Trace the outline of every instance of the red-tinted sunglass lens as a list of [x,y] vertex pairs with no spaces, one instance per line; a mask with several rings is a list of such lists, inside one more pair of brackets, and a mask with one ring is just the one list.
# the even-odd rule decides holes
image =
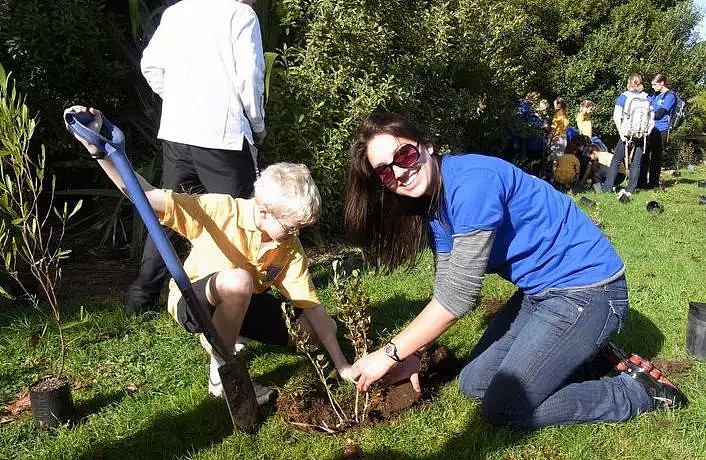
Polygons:
[[395,154],[393,161],[393,165],[394,164],[400,167],[406,168],[411,166],[415,164],[419,159],[419,152],[416,146],[410,144],[406,144],[401,146]]
[[384,166],[376,169],[377,175],[378,173],[379,178],[383,185],[388,185],[394,183],[395,179],[396,179],[394,173],[392,169],[388,164]]

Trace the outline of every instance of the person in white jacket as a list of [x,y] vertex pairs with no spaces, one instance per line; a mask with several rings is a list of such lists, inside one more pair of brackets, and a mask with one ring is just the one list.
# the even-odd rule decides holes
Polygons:
[[[162,98],[162,110],[158,136],[163,146],[163,187],[181,192],[196,193],[220,193],[246,198],[251,197],[257,169],[255,145],[260,143],[266,135],[264,101],[264,63],[261,33],[258,19],[248,1],[226,0],[182,0],[164,11],[159,25],[142,55],[141,70],[149,85]],[[126,314],[131,315],[155,308],[167,271],[152,241],[148,239],[145,245],[139,275],[127,290],[124,307]],[[173,232],[168,231],[170,238],[175,237]]]
[[630,197],[637,187],[640,171],[642,156],[646,148],[647,138],[654,125],[654,111],[647,95],[644,90],[642,76],[638,74],[631,74],[627,80],[627,90],[619,95],[616,99],[613,116],[613,120],[617,129],[620,138],[616,146],[614,155],[605,180],[602,185],[602,192],[611,192],[620,166],[626,158],[630,164],[628,175],[628,186],[618,192],[618,198],[623,202],[629,201]]

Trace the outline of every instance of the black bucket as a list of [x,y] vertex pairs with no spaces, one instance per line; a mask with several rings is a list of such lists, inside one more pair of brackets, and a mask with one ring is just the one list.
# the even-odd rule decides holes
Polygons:
[[[45,376],[33,383],[29,388],[30,398],[33,417],[36,424],[41,428],[56,428],[60,425],[71,421],[74,414],[74,408],[70,388],[68,381],[65,377]],[[50,379],[58,379],[55,385]],[[51,382],[51,385],[46,385]]]
[[706,303],[690,302],[688,315],[687,326],[686,348],[688,353],[698,359],[702,360],[706,360]]

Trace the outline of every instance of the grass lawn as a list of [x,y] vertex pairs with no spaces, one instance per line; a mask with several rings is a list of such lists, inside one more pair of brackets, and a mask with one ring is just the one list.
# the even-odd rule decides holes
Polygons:
[[[391,423],[335,435],[305,432],[291,426],[271,410],[259,432],[251,436],[234,432],[223,401],[207,396],[208,359],[193,337],[186,333],[165,313],[125,319],[120,303],[73,300],[64,304],[68,352],[65,372],[73,384],[73,399],[82,418],[75,426],[45,432],[36,428],[28,411],[14,418],[0,413],[0,458],[93,459],[189,458],[202,459],[341,459],[345,444],[356,443],[369,459],[410,459],[706,459],[706,363],[689,359],[684,348],[689,300],[706,302],[706,207],[696,203],[706,189],[697,188],[697,180],[706,180],[706,168],[700,167],[677,178],[666,176],[668,190],[640,192],[625,206],[612,195],[584,194],[597,202],[597,207],[584,209],[610,237],[626,263],[632,309],[627,323],[615,341],[625,349],[651,357],[690,363],[688,371],[670,376],[690,398],[691,405],[678,411],[655,411],[624,423],[548,428],[533,433],[490,427],[480,420],[477,404],[462,397],[454,381],[443,387],[438,398],[407,412]],[[0,402],[14,402],[16,393],[47,372],[58,349],[57,332],[35,310],[0,305]],[[432,292],[432,262],[429,254],[413,271],[399,271],[389,276],[366,274],[363,282],[373,304],[373,338],[386,335],[403,326],[425,304]],[[306,359],[281,348],[256,345],[251,356],[250,373],[265,383],[284,388]],[[465,356],[483,331],[485,318],[480,311],[459,321],[439,340],[461,357]],[[484,284],[484,299],[507,299],[513,292],[512,286],[491,275]],[[314,274],[324,302],[333,313],[327,262],[314,266]],[[656,216],[645,211],[646,202],[655,199],[663,203],[664,213]],[[38,344],[30,345],[30,337],[44,331]]]

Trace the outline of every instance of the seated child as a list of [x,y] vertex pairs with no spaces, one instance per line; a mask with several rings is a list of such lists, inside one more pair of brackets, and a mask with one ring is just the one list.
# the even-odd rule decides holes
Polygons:
[[[254,198],[242,199],[222,194],[191,195],[155,188],[138,175],[142,188],[162,224],[173,229],[191,242],[192,250],[183,265],[195,292],[209,310],[216,330],[228,349],[234,350],[238,336],[273,344],[288,345],[288,333],[280,307],[282,300],[272,294],[270,287],[274,286],[297,310],[299,324],[311,334],[312,339],[323,344],[341,376],[349,379],[351,367],[343,355],[336,338],[335,324],[318,300],[308,268],[308,261],[298,237],[300,229],[315,222],[320,213],[320,195],[308,169],[302,164],[279,163],[267,167],[255,184]],[[172,279],[168,300],[168,311],[189,333],[200,333],[199,329],[176,285]],[[201,342],[211,356],[209,392],[215,396],[223,397],[223,389],[217,369],[224,363],[201,335]],[[107,159],[98,159],[99,164],[120,190],[127,194],[125,186],[112,162]],[[274,394],[273,390],[253,382],[259,404],[267,403]],[[101,113],[95,109],[89,109],[94,118],[90,128],[98,132],[102,124]],[[95,159],[99,149],[79,138]],[[74,106],[66,111],[85,112],[86,107]]]
[[568,141],[564,155],[560,156],[557,160],[554,167],[553,182],[556,188],[565,192],[571,193],[573,189],[579,182],[581,175],[581,162],[582,152],[584,147],[589,141],[586,136],[577,135]]
[[[600,192],[602,185],[606,180],[608,172],[613,156],[613,154],[604,150],[600,145],[593,143],[588,147],[588,162],[586,170],[582,177],[582,181],[587,184],[590,182],[596,190]],[[618,167],[618,171],[614,184],[611,184],[611,188],[617,187],[626,179],[626,170],[625,166],[622,162]]]

